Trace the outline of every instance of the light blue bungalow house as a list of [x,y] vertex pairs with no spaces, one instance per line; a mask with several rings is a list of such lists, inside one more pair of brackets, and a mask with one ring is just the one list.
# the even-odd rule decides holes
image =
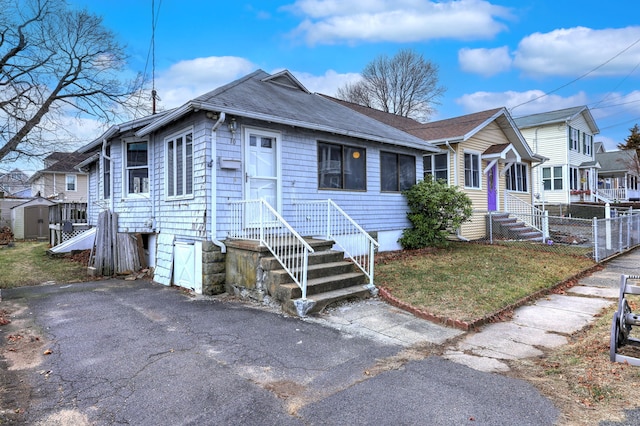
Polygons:
[[101,211],[117,213],[117,233],[136,234],[148,254],[148,263],[155,268],[154,280],[165,285],[175,284],[207,295],[232,290],[259,298],[270,297],[281,301],[285,309],[302,315],[335,300],[373,290],[373,250],[399,250],[398,239],[409,224],[406,217],[407,207],[402,192],[423,176],[423,156],[442,151],[427,142],[307,90],[288,70],[272,75],[259,70],[186,103],[179,108],[112,127],[101,136],[78,151],[97,154],[82,166],[90,172],[89,222],[96,225]]

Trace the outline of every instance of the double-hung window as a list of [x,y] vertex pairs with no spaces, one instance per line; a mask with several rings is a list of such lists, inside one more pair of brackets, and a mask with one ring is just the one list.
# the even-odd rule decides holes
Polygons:
[[569,149],[573,151],[579,152],[580,137],[580,133],[578,129],[569,126],[568,128],[569,134]]
[[431,175],[433,179],[439,180],[442,179],[448,182],[448,154],[444,153],[440,154],[427,155],[423,157],[423,161],[424,177],[427,178],[427,175]]
[[562,167],[558,166],[556,167],[544,167],[542,170],[542,177],[544,190],[563,190],[563,184]]
[[580,188],[579,173],[579,169],[571,167],[569,168],[570,190],[579,190]]
[[65,188],[66,186],[66,191],[70,191],[73,192],[77,191],[77,176],[73,174],[69,174],[67,175],[66,176],[66,183]]
[[318,142],[318,185],[319,189],[366,190],[366,150],[362,148],[323,142]]
[[465,187],[470,188],[480,188],[480,155],[473,153],[464,153],[464,158]]
[[148,156],[148,144],[146,141],[126,142],[126,160],[125,164],[127,180],[127,194],[143,194],[149,192],[149,179]]
[[416,183],[416,169],[415,156],[398,154],[389,152],[380,152],[381,191],[386,192],[399,192],[408,189]]
[[589,134],[585,133],[583,133],[583,153],[588,156],[592,156],[593,144],[593,136]]
[[527,166],[524,164],[519,163],[513,164],[506,170],[505,178],[506,176],[506,189],[510,191],[524,192],[528,192],[527,170]]
[[193,134],[191,129],[172,136],[166,139],[166,189],[168,198],[184,197],[193,195]]

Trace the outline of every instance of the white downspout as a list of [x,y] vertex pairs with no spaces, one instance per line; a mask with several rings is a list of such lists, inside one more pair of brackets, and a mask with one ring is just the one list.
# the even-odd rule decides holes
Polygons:
[[452,148],[448,140],[444,143],[453,154],[454,172],[454,186],[458,186],[458,166],[457,155],[456,151]]
[[225,112],[221,112],[217,120],[212,127],[211,136],[211,212],[210,217],[211,223],[210,230],[212,243],[219,247],[220,247],[222,253],[226,253],[226,245],[217,239],[217,185],[217,178],[216,174],[217,166],[216,154],[217,150],[217,129],[225,120],[226,116]]

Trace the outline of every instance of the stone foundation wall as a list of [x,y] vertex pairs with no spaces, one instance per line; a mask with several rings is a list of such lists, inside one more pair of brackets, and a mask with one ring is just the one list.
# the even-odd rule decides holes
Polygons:
[[245,298],[249,298],[263,302],[268,293],[264,282],[266,276],[261,264],[261,259],[271,255],[267,248],[254,241],[235,241],[227,241],[226,266],[226,289],[227,293]]
[[226,255],[221,252],[221,248],[209,241],[203,241],[202,246],[202,261],[203,287],[202,291],[204,295],[212,295],[224,293],[226,290],[225,283],[226,285],[226,269],[225,265],[226,261]]

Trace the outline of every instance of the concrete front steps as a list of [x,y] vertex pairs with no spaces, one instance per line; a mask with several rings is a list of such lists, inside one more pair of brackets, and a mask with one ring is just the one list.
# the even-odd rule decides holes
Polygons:
[[542,241],[543,237],[542,233],[520,221],[515,217],[511,217],[509,213],[494,213],[490,216],[493,218],[494,235],[499,235],[507,239],[514,240],[537,241]]
[[[309,255],[307,275],[307,300],[313,301],[312,306],[303,315],[318,313],[331,303],[353,298],[364,298],[370,296],[370,291],[366,286],[368,282],[367,276],[351,262],[345,259],[342,251],[332,250],[333,241],[317,240],[306,240],[314,248],[315,252]],[[282,305],[283,311],[293,315],[301,315],[297,306],[301,303],[302,291],[274,257],[266,257],[261,260],[261,266],[265,275],[265,283],[270,295]]]

